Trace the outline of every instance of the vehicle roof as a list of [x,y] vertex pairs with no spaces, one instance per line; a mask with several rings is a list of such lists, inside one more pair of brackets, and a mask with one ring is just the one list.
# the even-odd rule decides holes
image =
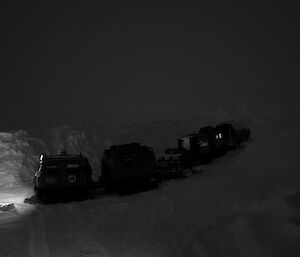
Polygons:
[[208,126],[200,128],[199,133],[214,133],[216,130],[216,128],[211,126]]
[[236,129],[245,128],[247,127],[245,123],[243,121],[237,120],[230,120],[223,122],[217,125],[221,126],[219,125],[223,126],[221,125],[225,126],[223,125],[227,126],[231,126],[235,128]]
[[195,136],[198,136],[198,133],[189,133],[191,134],[187,134],[179,137],[179,139],[188,138]]
[[152,149],[146,146],[143,146],[138,143],[130,143],[128,144],[114,145],[109,148],[104,151],[111,154],[127,154],[139,152],[152,151]]
[[82,161],[87,160],[85,159],[87,158],[82,155],[71,155],[67,154],[69,155],[42,155],[40,159],[41,162],[54,161]]

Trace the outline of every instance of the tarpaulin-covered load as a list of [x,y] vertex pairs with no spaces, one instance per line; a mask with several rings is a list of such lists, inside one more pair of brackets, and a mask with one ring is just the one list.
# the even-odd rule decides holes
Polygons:
[[116,183],[128,181],[132,180],[136,180],[155,179],[157,175],[155,155],[152,149],[146,146],[143,146],[137,143],[130,143],[132,144],[114,145],[104,151],[102,162],[101,175],[101,179],[105,186],[108,187]]

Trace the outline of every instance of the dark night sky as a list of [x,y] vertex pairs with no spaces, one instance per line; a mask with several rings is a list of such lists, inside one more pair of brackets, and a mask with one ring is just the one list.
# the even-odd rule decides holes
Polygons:
[[0,129],[10,129],[42,127],[84,120],[92,120],[108,122],[144,121],[154,119],[192,116],[204,109],[213,107],[222,108],[232,107],[240,102],[251,104],[284,104],[297,103],[299,95],[299,64],[300,60],[299,15],[299,7],[290,2],[282,1],[284,5],[275,3],[259,1],[257,5],[239,1],[231,4],[227,1],[81,1],[31,1],[7,0],[0,3],[0,66],[1,70],[0,77],[1,98],[0,107]]

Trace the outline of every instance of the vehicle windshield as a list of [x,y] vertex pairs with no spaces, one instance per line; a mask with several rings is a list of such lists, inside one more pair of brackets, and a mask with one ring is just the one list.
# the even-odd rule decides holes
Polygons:
[[71,162],[73,163],[66,163],[66,170],[69,172],[74,172],[79,171],[81,166],[80,163],[75,163]]
[[59,166],[55,164],[48,164],[44,166],[43,170],[46,174],[50,175],[54,175],[58,173],[59,171]]

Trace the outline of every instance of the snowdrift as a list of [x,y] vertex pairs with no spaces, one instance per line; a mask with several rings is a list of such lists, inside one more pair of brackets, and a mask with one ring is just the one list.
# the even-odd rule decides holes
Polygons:
[[[220,201],[219,208],[219,214],[212,219],[209,226],[197,232],[191,243],[193,247],[187,251],[199,256],[300,256],[300,250],[299,243],[300,237],[300,164],[298,155],[300,151],[300,141],[299,137],[300,129],[294,129],[277,135],[267,136],[263,139],[253,141],[238,153],[232,153],[213,164],[209,165],[204,169],[210,174],[211,182],[214,188],[219,191],[220,199],[214,201]],[[212,201],[212,196],[207,197]]]
[[39,152],[47,152],[45,143],[39,139],[35,138],[29,136],[27,132],[23,131],[18,131],[14,132],[1,132],[0,135],[0,187],[8,187],[17,184],[28,183],[32,182],[32,176],[34,171],[36,170],[39,158]]

